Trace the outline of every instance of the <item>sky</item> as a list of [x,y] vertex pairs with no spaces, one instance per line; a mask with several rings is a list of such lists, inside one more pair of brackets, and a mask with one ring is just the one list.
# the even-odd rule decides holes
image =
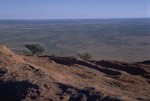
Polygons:
[[145,18],[150,17],[150,0],[0,0],[0,19],[90,19],[109,18]]

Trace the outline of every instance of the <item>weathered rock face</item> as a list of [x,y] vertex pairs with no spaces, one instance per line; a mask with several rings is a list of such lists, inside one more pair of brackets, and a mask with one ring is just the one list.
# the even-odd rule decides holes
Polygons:
[[97,61],[93,60],[89,61],[84,61],[69,57],[58,57],[40,56],[42,57],[17,55],[10,51],[7,47],[0,45],[0,101],[141,101],[146,101],[150,100],[150,68],[149,61],[147,61],[136,63],[126,63],[115,61],[105,61],[107,60]]

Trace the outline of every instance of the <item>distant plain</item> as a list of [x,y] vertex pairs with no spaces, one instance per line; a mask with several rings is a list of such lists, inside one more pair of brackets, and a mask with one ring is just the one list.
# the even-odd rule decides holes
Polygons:
[[141,61],[146,60],[150,60],[150,19],[143,18],[139,19],[101,19],[71,20],[0,20],[0,44],[4,44],[11,48],[13,51],[25,49],[24,46],[27,43],[41,43],[45,45],[47,49],[45,53],[43,53],[47,55],[68,56],[76,56],[77,53],[87,51],[93,54],[93,59],[101,60],[102,59],[110,60],[114,60],[130,62]]

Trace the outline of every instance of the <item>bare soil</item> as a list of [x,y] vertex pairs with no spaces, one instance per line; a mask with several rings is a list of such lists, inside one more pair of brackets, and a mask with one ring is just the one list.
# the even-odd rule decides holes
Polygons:
[[150,61],[139,62],[135,63],[129,63],[107,60],[103,60],[99,61],[93,60],[84,60],[78,59],[71,57],[62,57],[42,56],[36,57],[38,56],[31,56],[17,55],[10,51],[6,46],[0,45],[0,101],[150,101]]

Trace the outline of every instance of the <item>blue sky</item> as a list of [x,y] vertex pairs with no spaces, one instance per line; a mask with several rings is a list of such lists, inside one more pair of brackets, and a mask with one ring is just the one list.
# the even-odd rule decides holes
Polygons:
[[82,19],[87,18],[85,19],[102,18],[138,18],[149,17],[149,7],[148,0],[0,0],[0,19]]

